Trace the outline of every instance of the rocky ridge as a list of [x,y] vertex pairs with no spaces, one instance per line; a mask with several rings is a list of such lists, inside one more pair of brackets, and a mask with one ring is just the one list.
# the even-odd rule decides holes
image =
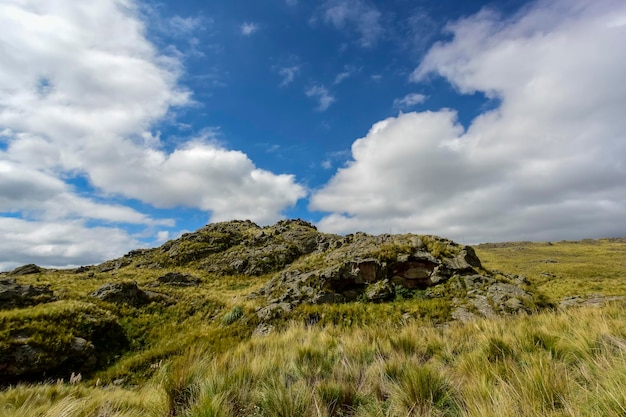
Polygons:
[[260,319],[268,320],[289,312],[302,303],[323,304],[358,300],[381,302],[394,299],[397,290],[424,291],[426,297],[451,297],[454,319],[462,320],[528,311],[535,304],[526,282],[484,270],[473,249],[436,236],[410,234],[373,236],[361,232],[345,236],[321,233],[311,223],[299,220],[282,220],[271,226],[261,227],[250,221],[233,221],[210,224],[192,233],[185,233],[178,239],[168,241],[158,248],[134,250],[123,257],[96,266],[96,271],[105,272],[127,267],[164,269],[183,266],[218,275],[271,275],[264,288],[249,296],[263,303],[258,312]]
[[[265,285],[247,297],[257,309],[254,321],[272,327],[272,321],[287,316],[303,304],[328,304],[354,301],[381,303],[400,298],[441,298],[449,308],[451,320],[471,320],[477,318],[528,312],[535,306],[535,298],[524,278],[485,270],[472,248],[437,236],[408,234],[376,236],[360,233],[343,236],[319,232],[313,225],[301,220],[284,220],[271,226],[261,227],[249,221],[234,221],[210,224],[192,233],[187,233],[156,248],[134,250],[122,257],[93,266],[80,267],[66,272],[75,274],[76,279],[100,279],[100,286],[90,292],[79,295],[80,303],[66,298],[67,294],[60,290],[57,297],[47,286],[20,284],[14,277],[38,283],[40,276],[28,277],[24,275],[56,273],[33,265],[18,268],[0,278],[0,309],[8,310],[6,319],[0,318],[0,323],[11,328],[0,343],[0,377],[9,380],[39,379],[60,374],[65,368],[87,373],[109,363],[114,355],[123,352],[128,342],[117,316],[121,310],[128,314],[141,314],[141,308],[174,308],[181,303],[176,293],[226,276],[241,275],[267,278]],[[46,338],[59,340],[49,346],[36,335],[48,329],[57,329]],[[146,276],[141,287],[134,280],[134,275]],[[33,315],[37,320],[22,320]]]

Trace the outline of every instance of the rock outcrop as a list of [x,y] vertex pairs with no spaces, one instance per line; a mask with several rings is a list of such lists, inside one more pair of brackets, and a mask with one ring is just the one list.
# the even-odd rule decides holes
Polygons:
[[0,349],[0,386],[21,381],[40,381],[48,378],[69,377],[71,373],[87,373],[105,366],[117,355],[127,348],[128,342],[124,333],[116,318],[111,313],[92,304],[72,301],[59,301],[49,304],[39,305],[32,308],[8,312],[0,318],[0,326],[4,332]]
[[154,302],[163,302],[167,304],[173,303],[172,299],[166,295],[151,291],[147,291],[140,289],[134,281],[110,283],[105,284],[89,295],[103,301],[118,304],[127,304],[135,307],[139,307]]
[[183,287],[194,286],[198,286],[201,282],[200,278],[190,275],[192,274],[185,274],[177,272],[169,272],[164,275],[159,277],[157,280],[157,284],[163,284],[173,286]]
[[361,299],[378,302],[394,298],[395,288],[414,290],[430,290],[427,294],[432,297],[454,295],[453,306],[459,318],[468,319],[472,316],[488,316],[526,311],[533,295],[511,280],[493,275],[483,270],[480,261],[471,247],[459,245],[449,240],[432,236],[404,235],[386,235],[374,236],[358,233],[334,241],[327,248],[300,259],[274,277],[252,297],[265,297],[268,301],[267,305],[258,310],[260,319],[269,319],[290,311],[296,306],[303,303],[319,304],[351,301]]
[[37,304],[50,302],[56,300],[52,290],[47,286],[37,286],[21,284],[17,283],[14,278],[5,278],[0,280],[0,310],[32,306]]
[[105,262],[95,268],[101,272],[112,271],[129,266],[140,268],[153,268],[192,267],[202,271],[223,275],[241,274],[251,276],[257,276],[280,271],[302,256],[328,246],[341,237],[321,233],[311,224],[302,220],[283,220],[271,226],[261,227],[250,221],[232,221],[210,224],[192,233],[185,233],[178,239],[168,241],[158,248],[133,250],[121,258]]
[[7,274],[10,276],[20,276],[39,273],[42,272],[42,268],[34,264],[28,264],[16,268],[12,271]]
[[567,297],[563,299],[559,302],[558,307],[560,310],[564,310],[575,307],[599,307],[603,305],[608,302],[619,301],[626,300],[626,296],[606,296],[599,294],[592,294],[584,296],[578,295]]
[[[250,296],[264,299],[264,306],[257,312],[262,319],[270,318],[289,311],[301,303],[333,303],[357,300],[381,302],[393,299],[398,288],[411,292],[428,290],[426,297],[447,297],[452,301],[453,316],[462,319],[527,311],[533,304],[533,296],[527,290],[526,282],[485,271],[473,249],[439,237],[409,234],[373,236],[361,233],[345,236],[321,233],[310,223],[300,220],[283,220],[271,226],[261,227],[250,221],[232,221],[210,224],[192,233],[187,233],[156,248],[134,250],[121,258],[109,261],[94,268],[101,272],[113,271],[124,268],[169,269],[181,267],[218,275],[239,275],[257,276],[274,274],[260,291]],[[200,282],[176,272],[168,272],[151,285],[195,285]],[[135,305],[148,302],[148,298],[140,293],[132,293],[122,301]]]

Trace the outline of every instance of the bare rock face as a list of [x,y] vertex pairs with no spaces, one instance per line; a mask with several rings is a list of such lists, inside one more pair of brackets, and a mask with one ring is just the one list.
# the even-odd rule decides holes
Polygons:
[[37,286],[18,284],[14,278],[8,278],[6,279],[0,279],[0,310],[32,306],[37,304],[50,302],[56,300],[53,294],[53,291],[47,286]]

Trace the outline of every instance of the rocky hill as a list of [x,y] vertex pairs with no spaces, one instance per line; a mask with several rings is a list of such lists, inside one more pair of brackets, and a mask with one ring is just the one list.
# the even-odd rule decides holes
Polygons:
[[[155,347],[163,344],[158,322],[173,326],[186,320],[206,319],[209,331],[223,332],[222,325],[234,322],[247,311],[246,332],[268,327],[279,321],[296,317],[303,306],[336,306],[351,302],[378,305],[401,299],[410,304],[431,300],[447,313],[438,315],[440,321],[466,320],[529,312],[537,306],[528,281],[523,277],[490,272],[484,268],[473,249],[436,236],[407,234],[374,236],[362,233],[343,236],[319,232],[313,225],[301,220],[284,220],[271,226],[261,227],[249,221],[234,221],[211,224],[155,248],[134,250],[119,259],[66,271],[48,271],[35,265],[26,265],[0,277],[0,310],[8,310],[0,318],[4,330],[0,338],[0,375],[7,380],[34,379],[64,375],[68,369],[86,373],[105,367],[129,349],[173,350]],[[220,281],[236,283],[247,280],[255,284],[247,291],[243,290],[235,297],[246,301],[234,306],[231,312],[221,313],[231,303],[219,285]],[[151,340],[144,334],[155,334]]]
[[466,320],[479,316],[491,316],[529,311],[535,304],[524,278],[491,273],[483,268],[473,249],[437,236],[407,234],[374,236],[362,233],[343,236],[319,232],[314,225],[302,220],[283,220],[271,226],[261,227],[249,221],[233,221],[210,224],[192,233],[186,233],[178,239],[169,241],[158,248],[132,251],[123,257],[97,265],[96,270],[103,272],[124,268],[166,269],[176,267],[190,267],[200,271],[222,275],[236,274],[258,276],[271,274],[268,283],[261,289],[249,297],[265,300],[258,313],[261,319],[271,319],[291,311],[294,307],[303,303],[337,303],[359,300],[374,302],[382,302],[394,299],[397,290],[406,293],[424,291],[426,297],[449,297],[452,301],[454,319]]

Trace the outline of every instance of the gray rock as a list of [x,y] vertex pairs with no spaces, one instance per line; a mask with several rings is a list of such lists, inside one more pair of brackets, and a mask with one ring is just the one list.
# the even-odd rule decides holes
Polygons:
[[39,306],[25,310],[20,316],[4,317],[8,330],[0,347],[0,385],[22,382],[38,382],[50,378],[62,378],[69,377],[71,373],[87,373],[106,366],[117,355],[127,348],[128,341],[116,318],[108,311],[86,303],[68,303],[60,300],[55,307]]
[[136,307],[148,304],[152,302],[174,303],[172,299],[166,295],[150,291],[141,290],[133,280],[129,282],[111,283],[105,284],[95,291],[90,294],[90,296],[104,301],[119,304],[127,304]]
[[393,299],[395,296],[395,289],[391,282],[387,279],[384,279],[373,283],[367,286],[364,293],[367,300],[376,302],[383,301],[387,301]]
[[[481,264],[472,248],[460,246],[448,240],[431,236],[427,237],[436,250],[432,253],[427,251],[428,246],[418,235],[387,235],[373,236],[362,233],[344,236],[333,245],[328,244],[328,249],[300,259],[274,277],[253,296],[258,297],[267,297],[269,305],[280,303],[287,303],[291,309],[302,303],[333,303],[363,299],[376,302],[393,299],[396,285],[411,290],[423,290],[444,284],[453,276],[458,276],[457,281],[466,276],[477,276],[469,281],[472,285],[486,285],[496,280],[477,274]],[[259,310],[259,317],[266,318],[273,314],[273,308]],[[285,311],[282,307],[276,311]]]
[[288,313],[292,310],[292,306],[288,303],[279,303],[277,304],[270,304],[258,310],[257,313],[258,317],[262,320],[270,320],[281,316],[286,313]]
[[157,281],[160,284],[164,284],[172,286],[188,287],[189,286],[198,286],[202,281],[198,278],[189,274],[185,274],[177,272],[169,272],[164,275],[158,278]]
[[32,274],[41,273],[42,269],[38,266],[34,264],[28,264],[16,268],[7,275],[12,276],[20,276]]
[[603,305],[608,302],[617,301],[626,301],[626,296],[605,296],[598,294],[594,294],[585,296],[578,295],[566,297],[559,302],[558,308],[562,310],[568,309],[574,307],[598,307]]
[[48,286],[38,286],[18,284],[15,279],[9,278],[7,279],[0,279],[0,310],[5,309],[19,308],[31,306],[42,303],[50,302],[57,300]]
[[468,310],[468,308],[462,306],[460,307],[456,307],[451,314],[452,318],[457,321],[466,322],[475,320],[479,318],[480,317]]
[[488,297],[484,295],[476,295],[469,299],[469,303],[473,306],[482,317],[491,318],[496,317],[497,315],[490,303]]

